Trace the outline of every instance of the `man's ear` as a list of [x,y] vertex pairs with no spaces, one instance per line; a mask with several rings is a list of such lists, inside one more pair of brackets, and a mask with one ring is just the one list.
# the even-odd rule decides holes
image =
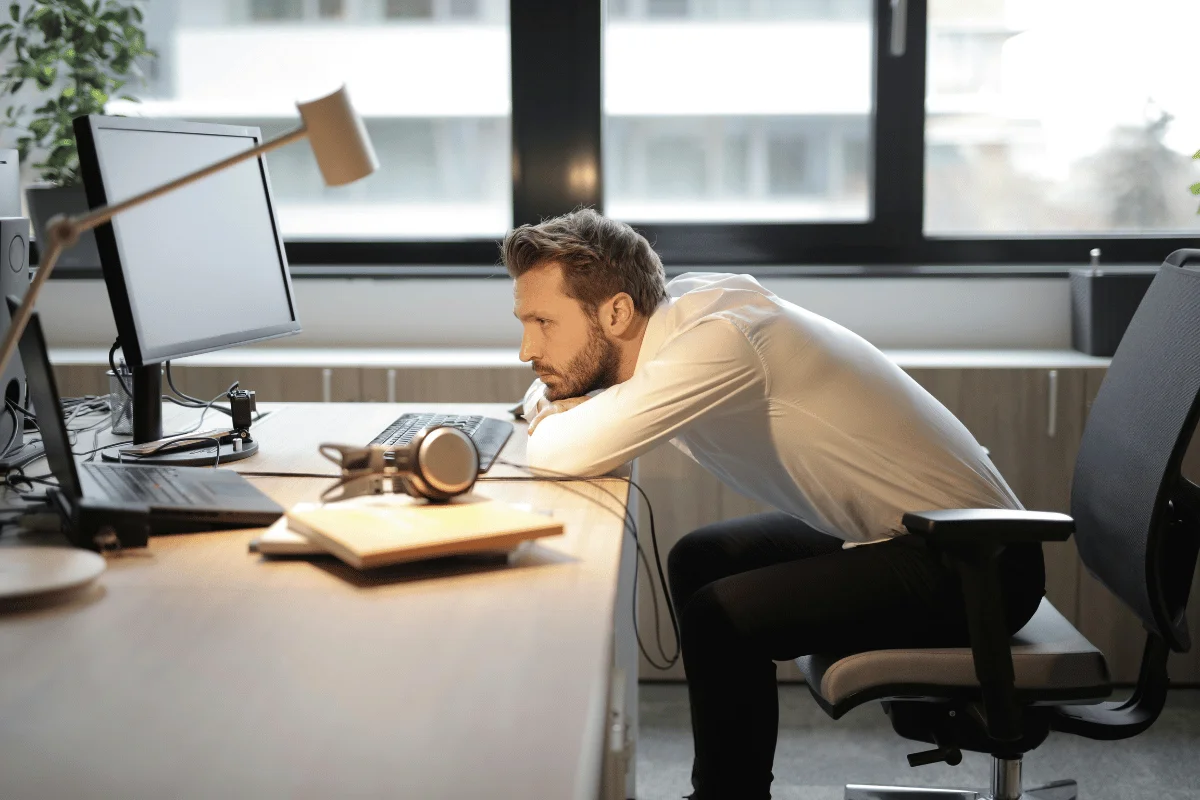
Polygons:
[[603,305],[602,317],[609,334],[616,337],[621,337],[629,330],[636,317],[636,310],[631,296],[624,292],[620,292]]

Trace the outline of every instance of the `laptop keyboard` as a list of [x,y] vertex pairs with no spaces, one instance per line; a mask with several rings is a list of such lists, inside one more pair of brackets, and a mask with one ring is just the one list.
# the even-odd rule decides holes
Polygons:
[[119,500],[179,506],[202,504],[207,500],[174,480],[173,470],[150,467],[127,467],[87,464],[83,467],[112,497]]

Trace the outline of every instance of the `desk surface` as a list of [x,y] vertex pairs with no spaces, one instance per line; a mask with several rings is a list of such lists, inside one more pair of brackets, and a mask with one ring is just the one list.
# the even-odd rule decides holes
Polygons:
[[[247,552],[250,531],[156,536],[148,549],[114,557],[95,587],[66,605],[0,612],[0,797],[418,797],[559,798],[596,796],[611,662],[613,617],[628,484],[613,479],[594,484],[480,482],[480,494],[549,509],[566,524],[565,536],[542,540],[510,564],[441,561],[359,573],[332,559],[268,561]],[[331,466],[316,453],[320,441],[366,442],[407,407],[383,404],[263,404],[275,412],[254,427],[263,452],[230,466],[243,472],[328,472]],[[253,477],[255,483],[284,505],[315,497],[327,483],[313,478]],[[525,455],[520,427],[501,457],[520,463]],[[195,413],[171,408],[163,413],[168,431]],[[447,406],[502,416],[499,406]],[[518,475],[520,470],[497,464],[491,476]]]

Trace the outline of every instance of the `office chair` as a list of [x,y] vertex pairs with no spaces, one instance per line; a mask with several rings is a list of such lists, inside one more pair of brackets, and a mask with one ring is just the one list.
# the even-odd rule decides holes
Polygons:
[[[835,720],[865,702],[880,700],[898,735],[936,747],[907,757],[912,766],[937,762],[960,763],[962,749],[993,755],[991,792],[847,785],[846,800],[938,799],[987,800],[1074,800],[1077,786],[1071,779],[1021,791],[1021,760],[1054,730],[1097,740],[1118,740],[1138,735],[1156,721],[1166,702],[1168,653],[1187,651],[1191,645],[1184,613],[1200,548],[1200,489],[1181,475],[1181,463],[1195,429],[1200,405],[1200,272],[1186,267],[1189,262],[1200,266],[1200,249],[1173,252],[1158,272],[1126,332],[1091,409],[1074,470],[1070,515],[1028,511],[950,510],[905,514],[905,529],[939,549],[960,574],[968,622],[970,648],[906,649],[812,655],[796,660],[818,704]],[[996,557],[1007,543],[1066,540],[1073,533],[1087,570],[1139,617],[1148,633],[1136,688],[1127,701],[1103,702],[1112,689],[1105,659],[1045,598],[1029,623],[1010,637],[1004,624]]]

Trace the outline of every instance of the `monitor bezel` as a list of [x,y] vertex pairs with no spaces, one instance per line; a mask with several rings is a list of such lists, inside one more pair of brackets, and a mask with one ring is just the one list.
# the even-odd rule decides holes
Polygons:
[[[122,266],[121,249],[111,222],[98,226],[95,234],[102,270],[125,360],[132,366],[141,367],[189,356],[268,340],[298,333],[301,329],[296,309],[295,298],[283,240],[277,218],[265,156],[256,158],[266,200],[291,318],[290,322],[180,343],[167,347],[148,349],[143,346],[134,314],[134,309]],[[103,180],[99,154],[95,144],[97,132],[103,128],[152,132],[231,136],[253,140],[255,147],[263,142],[259,127],[165,119],[153,119],[88,115],[75,118],[74,123],[81,173],[89,207],[94,209],[109,203]],[[236,287],[214,287],[205,287],[216,303],[223,291],[237,291]]]

